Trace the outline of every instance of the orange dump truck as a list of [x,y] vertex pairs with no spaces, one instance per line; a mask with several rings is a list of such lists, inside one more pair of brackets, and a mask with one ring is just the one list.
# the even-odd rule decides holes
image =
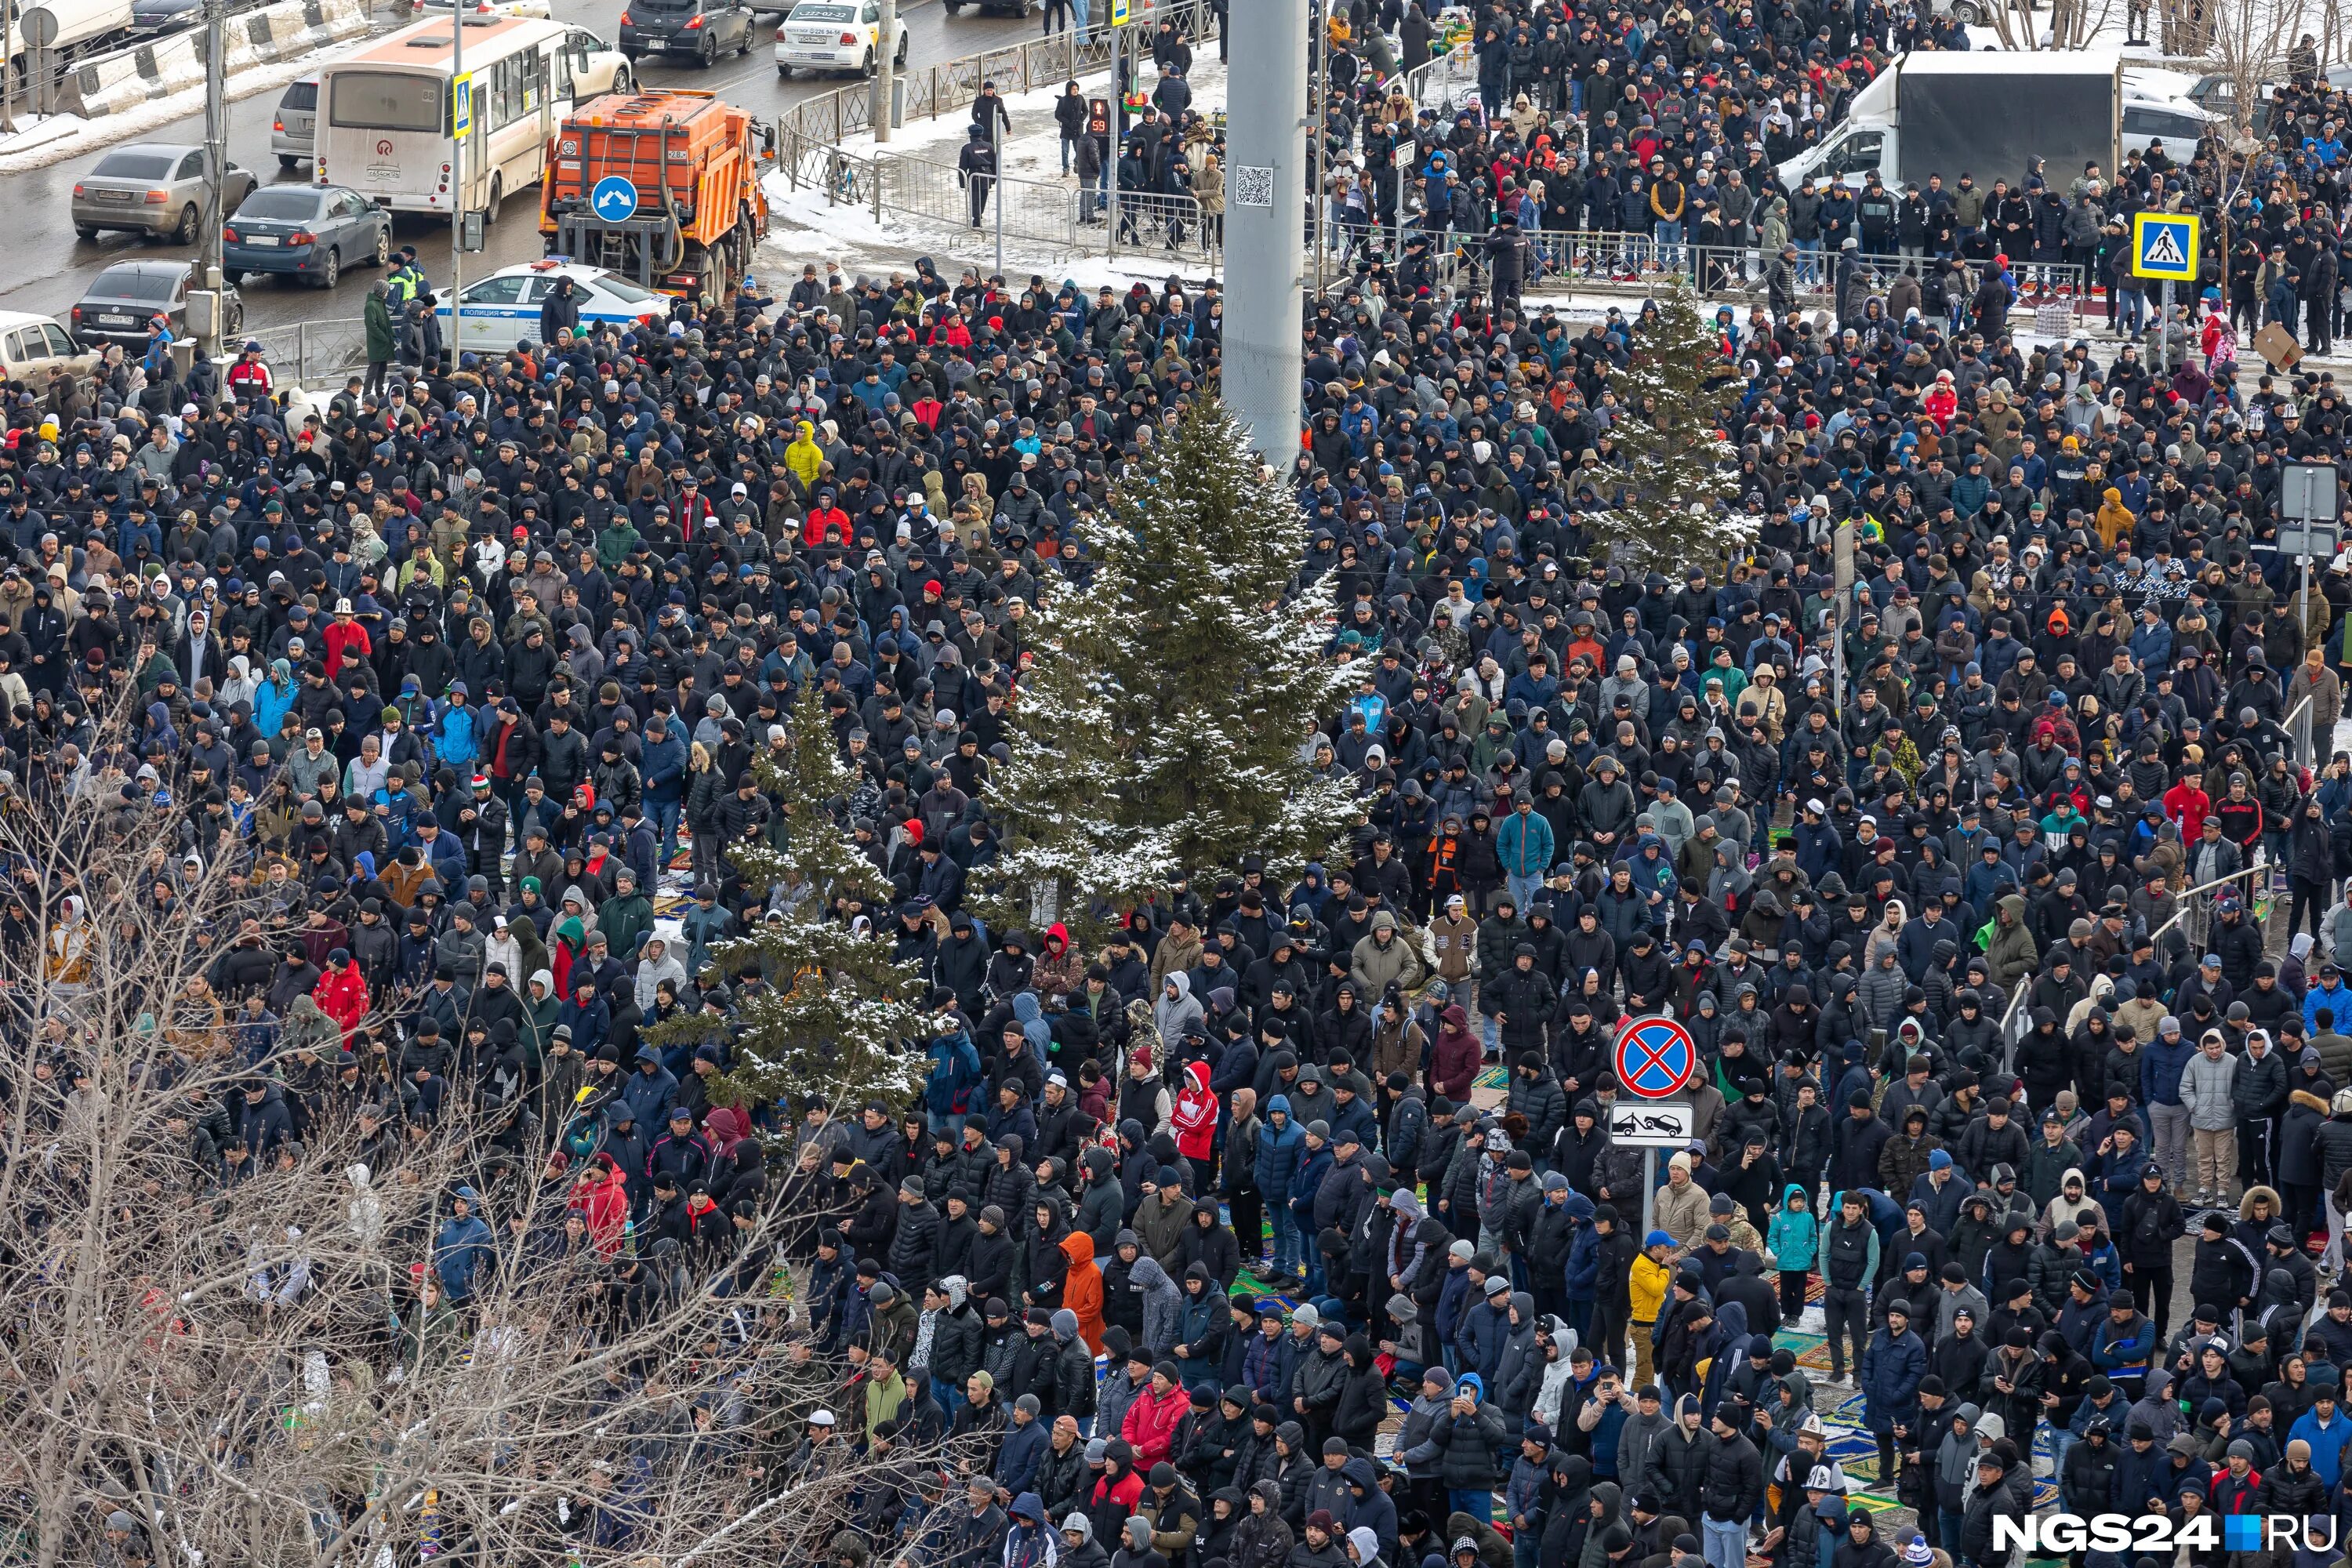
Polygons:
[[673,296],[720,298],[743,277],[767,218],[753,142],[758,132],[751,114],[703,91],[657,89],[602,95],[575,109],[556,130],[542,190],[541,230],[550,255],[604,268]]

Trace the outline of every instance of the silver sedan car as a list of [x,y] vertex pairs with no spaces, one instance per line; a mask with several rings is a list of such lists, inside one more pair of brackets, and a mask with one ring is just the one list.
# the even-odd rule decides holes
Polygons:
[[[125,230],[171,237],[183,244],[194,245],[206,202],[206,153],[201,145],[168,143],[136,143],[111,151],[73,185],[70,214],[79,237],[89,241],[105,230]],[[229,162],[223,170],[222,211],[234,212],[258,184],[251,173]]]

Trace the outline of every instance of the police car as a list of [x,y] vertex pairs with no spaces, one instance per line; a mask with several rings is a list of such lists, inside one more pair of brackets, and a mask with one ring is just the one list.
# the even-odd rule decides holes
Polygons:
[[[667,318],[669,299],[604,269],[553,257],[538,261],[509,267],[462,287],[463,336],[457,346],[465,351],[505,353],[524,338],[541,342],[541,308],[560,279],[572,279],[581,324],[613,322],[625,328],[658,325]],[[436,307],[445,342],[448,341],[451,307],[445,297]]]
[[[780,78],[789,78],[794,68],[874,74],[879,56],[881,15],[880,0],[801,0],[779,26],[774,39],[774,59]],[[902,20],[897,30],[895,66],[904,68],[908,58],[909,32]]]

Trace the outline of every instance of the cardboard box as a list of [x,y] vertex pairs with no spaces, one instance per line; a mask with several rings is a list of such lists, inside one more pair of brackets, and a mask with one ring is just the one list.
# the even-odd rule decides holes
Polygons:
[[2261,329],[2253,337],[2251,344],[2274,371],[2293,370],[2305,355],[2293,338],[2279,323],[2273,322]]

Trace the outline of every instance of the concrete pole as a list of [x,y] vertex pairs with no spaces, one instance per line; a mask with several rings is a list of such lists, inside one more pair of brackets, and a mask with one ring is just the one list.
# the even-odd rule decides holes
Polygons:
[[205,118],[207,173],[205,205],[198,243],[202,288],[214,295],[212,330],[202,337],[201,352],[216,356],[225,351],[227,322],[221,267],[224,259],[223,226],[228,215],[224,209],[226,151],[228,114],[226,95],[226,0],[209,0],[205,8],[206,63]]
[[1236,33],[1229,64],[1227,138],[1226,300],[1223,392],[1264,457],[1286,469],[1297,447],[1302,405],[1303,224],[1306,216],[1307,6],[1303,0],[1235,5],[1225,24]]
[[898,0],[882,0],[877,80],[878,85],[877,104],[873,115],[877,145],[891,142],[896,116],[894,111],[896,87],[895,50],[898,29]]
[[[465,217],[471,205],[466,178],[466,142],[471,132],[471,85],[466,81],[462,61],[465,16],[462,0],[452,6],[451,175],[453,200],[451,220],[449,298],[452,316],[448,340],[443,347],[452,368],[462,363],[462,289]],[[457,106],[462,94],[467,116],[467,134],[459,134]]]

